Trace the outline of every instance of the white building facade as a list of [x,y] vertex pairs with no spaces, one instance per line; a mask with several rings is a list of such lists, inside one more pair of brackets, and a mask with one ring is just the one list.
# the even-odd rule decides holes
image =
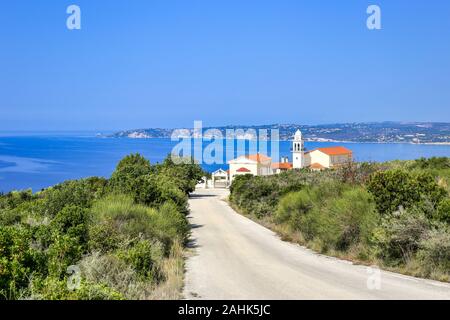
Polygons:
[[271,158],[261,154],[253,154],[255,155],[241,156],[228,162],[229,166],[229,179],[231,184],[235,176],[240,175],[249,174],[257,176],[262,176],[269,175],[273,174],[272,167],[272,162]]
[[304,142],[302,136],[301,130],[297,130],[294,136],[294,138],[292,144],[292,148],[293,168],[296,169],[300,169],[305,167],[305,157]]
[[318,170],[340,166],[353,161],[352,151],[346,148],[341,146],[321,148],[306,152],[304,146],[303,136],[300,130],[297,130],[292,141],[292,158],[293,160],[292,165],[294,169],[311,168],[309,169]]

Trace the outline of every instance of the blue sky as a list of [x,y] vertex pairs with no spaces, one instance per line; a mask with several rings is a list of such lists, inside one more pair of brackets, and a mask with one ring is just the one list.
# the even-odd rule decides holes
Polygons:
[[[450,1],[400,0],[379,1],[285,0],[201,0],[135,0],[131,1],[117,0],[39,0],[13,0],[3,2],[0,11],[0,130],[110,130],[149,127],[175,127],[192,126],[194,120],[203,120],[204,125],[289,123],[310,124],[343,122],[396,120],[401,121],[450,121]],[[372,32],[366,28],[366,7],[371,4],[380,5],[382,12],[382,30]],[[82,31],[69,31],[66,27],[66,8],[72,4],[80,5],[82,13]]]

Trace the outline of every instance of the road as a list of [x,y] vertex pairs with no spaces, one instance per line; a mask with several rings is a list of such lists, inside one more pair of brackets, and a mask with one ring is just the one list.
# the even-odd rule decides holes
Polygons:
[[227,195],[227,190],[199,189],[192,195],[189,202],[191,211],[189,218],[192,228],[191,254],[187,260],[184,295],[188,299],[218,299],[222,300],[239,299],[407,299],[450,299],[450,285],[435,281],[420,279],[353,264],[349,262],[317,254],[298,245],[282,241],[275,233],[237,213],[223,200]]

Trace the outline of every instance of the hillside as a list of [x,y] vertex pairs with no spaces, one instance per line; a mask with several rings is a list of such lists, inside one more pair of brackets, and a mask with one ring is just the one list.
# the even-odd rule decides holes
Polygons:
[[[450,123],[412,122],[408,123],[404,122],[376,122],[372,123],[355,123],[312,125],[280,124],[245,126],[225,126],[213,128],[209,127],[205,127],[203,132],[205,136],[209,136],[208,129],[214,129],[219,130],[225,136],[226,131],[240,129],[244,132],[237,133],[236,137],[241,138],[255,136],[250,133],[245,134],[247,130],[274,129],[279,129],[280,136],[280,140],[289,140],[293,135],[297,129],[301,130],[306,141],[338,141],[361,142],[394,143],[450,143]],[[170,138],[174,129],[148,128],[150,129],[140,129],[121,131],[108,136],[108,137],[127,138]],[[192,135],[194,129],[181,129],[186,134]]]

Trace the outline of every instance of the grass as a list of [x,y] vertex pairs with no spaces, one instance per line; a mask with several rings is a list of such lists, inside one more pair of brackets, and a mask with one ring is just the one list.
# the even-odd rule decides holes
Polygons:
[[151,300],[177,300],[183,298],[182,293],[184,282],[184,262],[185,250],[181,243],[177,242],[173,247],[171,253],[168,258],[163,261],[161,265],[162,272],[165,274],[165,281],[157,286],[154,287],[149,297],[147,297]]

